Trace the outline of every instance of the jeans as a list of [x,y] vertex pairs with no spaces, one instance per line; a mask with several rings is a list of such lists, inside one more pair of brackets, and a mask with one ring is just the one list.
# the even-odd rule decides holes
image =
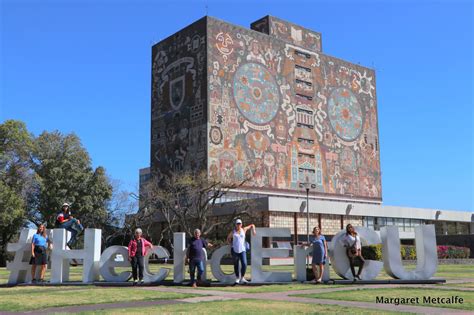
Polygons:
[[[361,273],[364,266],[365,261],[363,257],[361,256],[355,256],[351,258],[349,257],[350,268],[352,273],[353,277],[360,276]],[[358,261],[359,268],[356,276],[355,269],[355,266]]]
[[[247,265],[247,259],[246,252],[236,253],[232,248],[231,252],[233,260],[234,266],[234,272],[237,278],[237,279],[245,277],[244,276],[246,271]],[[240,274],[240,278],[239,275],[239,262],[240,261],[241,267]]]
[[195,269],[197,268],[198,271],[197,278],[198,281],[201,281],[202,275],[204,272],[204,264],[202,260],[196,259],[191,259],[189,263],[189,269],[191,281],[192,285],[193,284],[196,282],[195,277]]
[[144,257],[142,256],[134,256],[131,261],[132,269],[132,275],[134,280],[137,280],[137,270],[138,272],[138,278],[139,280],[143,280],[144,261]]
[[60,225],[59,227],[71,232],[71,239],[66,244],[70,247],[74,246],[77,240],[77,237],[78,233],[83,231],[84,230],[83,226],[80,223],[76,222],[78,221],[74,218],[71,219],[61,224]]

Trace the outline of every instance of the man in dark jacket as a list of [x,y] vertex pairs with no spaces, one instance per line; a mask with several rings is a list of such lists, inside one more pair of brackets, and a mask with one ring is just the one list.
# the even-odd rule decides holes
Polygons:
[[189,269],[191,280],[191,284],[193,288],[198,287],[195,278],[195,271],[197,267],[198,272],[197,279],[201,282],[201,278],[204,271],[204,264],[205,256],[203,249],[208,247],[212,247],[212,244],[207,242],[206,240],[201,238],[201,232],[198,228],[194,232],[194,237],[192,237],[186,253],[186,262],[189,263]]

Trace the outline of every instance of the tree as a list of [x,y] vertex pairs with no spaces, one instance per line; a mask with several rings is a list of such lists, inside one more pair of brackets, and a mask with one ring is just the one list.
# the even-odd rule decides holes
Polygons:
[[199,228],[203,235],[209,235],[217,229],[231,224],[238,217],[245,215],[252,215],[251,209],[254,205],[254,201],[247,199],[242,199],[232,205],[232,209],[225,214],[217,213],[216,209],[220,208],[219,204],[224,196],[243,185],[246,181],[235,183],[224,183],[209,177],[206,171],[195,173],[175,173],[169,176],[165,177],[160,181],[152,178],[143,190],[140,196],[144,201],[144,208],[146,207],[149,217],[155,220],[159,218],[165,223],[165,227],[162,236],[166,233],[170,239],[172,235],[178,228],[185,231],[191,237],[195,228]]
[[112,187],[103,167],[92,168],[90,158],[78,137],[74,134],[63,135],[57,131],[52,132],[43,132],[35,141],[33,160],[33,166],[39,186],[36,202],[36,207],[31,218],[36,223],[47,222],[50,226],[54,225],[56,216],[64,202],[70,203],[71,210],[82,222],[86,227],[101,227],[109,221],[107,203],[112,195]]
[[0,232],[0,266],[5,266],[7,254],[6,246],[18,232],[19,228],[23,226],[27,220],[27,208],[28,201],[32,199],[34,183],[34,177],[31,168],[31,150],[33,145],[32,136],[28,131],[24,123],[19,121],[12,120],[8,120],[0,125]]

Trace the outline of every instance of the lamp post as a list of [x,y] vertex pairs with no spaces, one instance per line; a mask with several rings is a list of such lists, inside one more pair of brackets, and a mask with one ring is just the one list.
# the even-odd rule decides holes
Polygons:
[[311,184],[308,177],[306,177],[306,181],[304,183],[300,183],[300,187],[304,187],[306,191],[306,203],[307,221],[307,241],[309,244],[309,229],[310,231],[309,224],[310,219],[309,216],[309,193],[311,185]]

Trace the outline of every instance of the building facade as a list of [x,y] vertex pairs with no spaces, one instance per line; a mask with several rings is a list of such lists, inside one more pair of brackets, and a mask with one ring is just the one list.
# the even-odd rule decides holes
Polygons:
[[[271,16],[267,16],[251,24],[251,30],[209,17],[204,17],[152,47],[151,173],[161,176],[185,170],[199,170],[207,172],[209,177],[227,183],[246,182],[229,198],[254,198],[266,200],[257,210],[261,212],[261,225],[271,227],[290,227],[296,240],[306,227],[306,214],[302,213],[302,201],[306,196],[305,188],[309,189],[309,206],[311,226],[321,225],[327,235],[335,234],[347,223],[377,229],[384,225],[398,225],[407,238],[413,237],[413,226],[439,220],[436,210],[405,210],[382,206],[382,191],[376,91],[374,70],[323,54],[321,34]],[[459,215],[445,215],[446,221],[458,222],[454,231],[472,232],[472,217],[462,211]],[[438,230],[442,233],[448,231],[447,224],[439,224]]]

